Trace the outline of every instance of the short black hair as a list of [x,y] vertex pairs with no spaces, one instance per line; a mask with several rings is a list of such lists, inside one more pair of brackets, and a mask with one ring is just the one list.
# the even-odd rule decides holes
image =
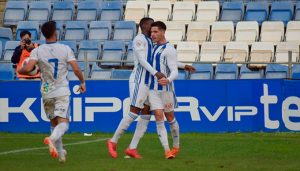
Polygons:
[[31,33],[27,30],[24,30],[20,32],[20,36],[21,38],[27,34],[30,36],[28,37],[31,37]]
[[141,19],[139,23],[139,25],[141,28],[142,30],[143,25],[147,22],[151,21],[154,22],[154,19],[153,19],[149,17],[145,17]]
[[160,21],[155,21],[157,22],[153,22],[151,25],[151,27],[159,27],[157,28],[161,29],[165,31],[167,28],[164,22]]
[[56,30],[56,22],[54,21],[49,21],[47,22],[46,22],[42,25],[41,30],[41,31],[46,39],[48,39],[52,37]]

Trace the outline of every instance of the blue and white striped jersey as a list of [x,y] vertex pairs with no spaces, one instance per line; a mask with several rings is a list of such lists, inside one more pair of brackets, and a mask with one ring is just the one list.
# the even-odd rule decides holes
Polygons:
[[173,91],[174,87],[173,86],[173,80],[175,80],[178,74],[177,58],[177,54],[175,49],[173,45],[167,42],[167,43],[160,45],[154,45],[153,48],[152,54],[150,60],[151,65],[159,72],[163,73],[167,78],[170,82],[170,84],[166,86],[162,86],[158,84],[158,81],[156,77],[152,76],[151,77],[150,89],[152,90],[165,91]]
[[150,58],[152,53],[153,43],[152,45],[152,40],[150,38],[143,34],[139,34],[134,38],[133,43],[134,65],[134,68],[130,77],[129,82],[131,82],[148,85],[150,76],[153,75],[157,72],[150,64]]

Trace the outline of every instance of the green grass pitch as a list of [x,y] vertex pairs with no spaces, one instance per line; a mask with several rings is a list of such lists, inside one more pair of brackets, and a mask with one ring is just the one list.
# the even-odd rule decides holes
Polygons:
[[61,164],[50,157],[46,148],[42,143],[46,134],[22,134],[0,133],[0,171],[29,170],[40,170],[44,171],[49,170],[82,170],[115,171],[180,171],[211,170],[296,170],[300,170],[300,133],[231,133],[213,134],[191,133],[181,135],[181,151],[175,159],[171,160],[164,159],[164,153],[156,134],[146,134],[141,141],[138,150],[144,159],[124,159],[124,151],[130,142],[132,134],[124,134],[121,138],[118,145],[118,151],[119,157],[116,159],[112,159],[107,152],[105,140],[111,137],[111,134],[94,133],[91,137],[82,136],[84,134],[65,134],[64,139],[68,153],[67,163]]

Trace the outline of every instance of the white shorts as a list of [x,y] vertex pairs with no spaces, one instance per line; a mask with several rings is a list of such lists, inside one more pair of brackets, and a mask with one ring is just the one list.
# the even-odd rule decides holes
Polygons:
[[177,106],[176,102],[176,98],[174,92],[170,91],[162,91],[150,90],[149,93],[149,99],[150,107],[151,111],[155,110],[160,109],[164,110],[164,112],[171,112],[175,110],[173,109]]
[[150,105],[149,104],[148,99],[149,91],[149,87],[147,85],[138,83],[131,82],[129,83],[130,95],[130,100],[131,106],[133,106],[142,109],[144,108],[144,104]]
[[45,112],[47,116],[50,120],[56,118],[54,117],[59,117],[69,119],[70,113],[70,105],[69,107],[70,101],[70,97],[68,96],[62,96],[58,97],[46,99],[43,99],[43,103]]

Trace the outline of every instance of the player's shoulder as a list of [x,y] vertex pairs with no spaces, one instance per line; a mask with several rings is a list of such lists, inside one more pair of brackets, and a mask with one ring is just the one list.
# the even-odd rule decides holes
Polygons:
[[142,34],[138,34],[134,39],[133,42],[142,41],[147,41],[146,38],[146,36]]
[[170,52],[176,52],[176,50],[173,44],[168,42],[166,45],[166,49]]

